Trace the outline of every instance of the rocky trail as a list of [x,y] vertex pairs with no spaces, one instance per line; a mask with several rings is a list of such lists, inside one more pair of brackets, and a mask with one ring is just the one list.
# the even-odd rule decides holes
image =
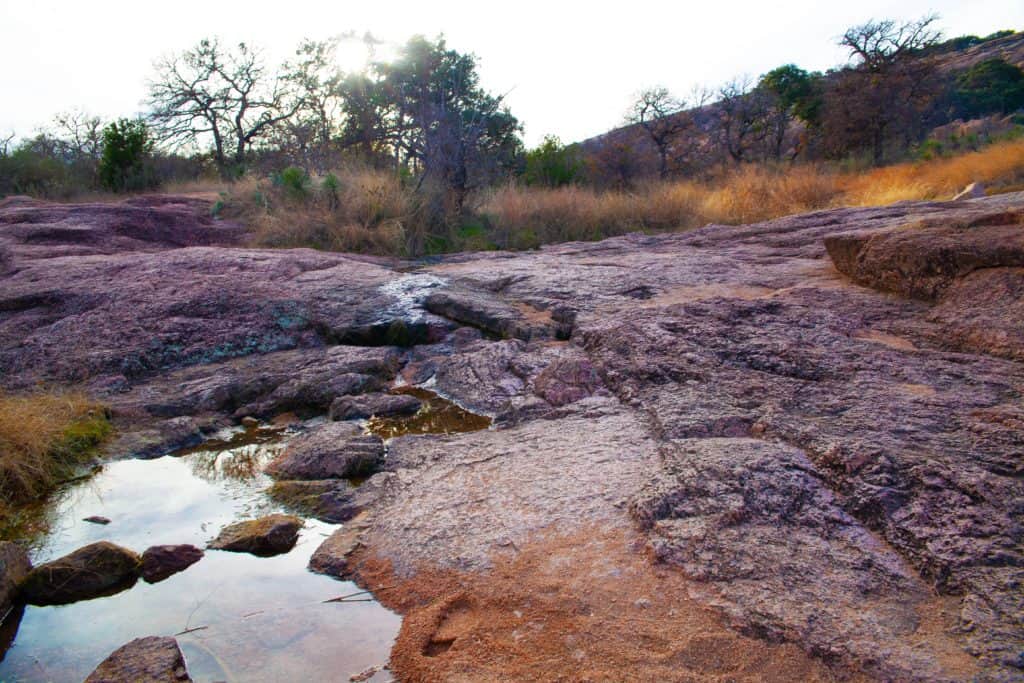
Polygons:
[[[53,205],[20,198],[0,201],[0,378],[9,391],[45,385],[80,387],[110,406],[118,430],[109,457],[153,457],[202,442],[225,426],[286,418],[299,433],[266,471],[321,518],[342,525],[310,556],[311,570],[356,582],[404,617],[390,660],[396,678],[414,681],[567,680],[813,680],[1016,681],[1024,674],[1024,192],[965,201],[823,211],[758,224],[558,245],[531,252],[458,254],[416,263],[313,251],[244,249],[242,227],[210,218],[204,202],[170,197],[142,197],[119,205]],[[137,647],[177,666],[180,655],[154,639]],[[402,431],[405,418],[435,427]],[[434,393],[454,402],[451,409],[432,402]]]

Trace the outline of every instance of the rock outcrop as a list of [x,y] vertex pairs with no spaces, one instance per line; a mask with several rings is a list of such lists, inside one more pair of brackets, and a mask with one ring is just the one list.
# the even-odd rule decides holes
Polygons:
[[141,560],[136,553],[106,541],[100,541],[83,547],[63,557],[36,566],[26,576],[19,589],[21,597],[30,604],[41,605],[63,604],[113,594],[131,587],[138,578]]
[[[592,661],[613,662],[630,641],[621,629],[587,643],[594,581],[616,583],[630,567],[630,601],[614,606],[620,623],[644,623],[644,654],[629,658],[631,671],[588,669],[597,678],[661,678],[681,661],[686,671],[739,676],[724,660],[740,636],[789,642],[788,661],[811,656],[788,674],[832,665],[837,676],[861,675],[880,680],[1019,680],[1024,671],[1024,506],[1024,193],[974,199],[821,211],[758,224],[558,245],[532,252],[453,255],[399,269],[385,260],[312,252],[188,246],[96,255],[56,232],[46,242],[28,238],[35,204],[0,206],[0,375],[6,388],[73,379],[110,405],[122,430],[155,455],[160,444],[246,417],[268,418],[285,411],[347,419],[396,410],[385,392],[393,382],[423,385],[494,422],[474,432],[367,439],[353,420],[310,426],[270,468],[283,494],[344,525],[313,554],[311,569],[377,586],[418,586],[407,601],[390,589],[379,594],[408,615],[393,658],[400,675],[497,679],[518,661],[491,654],[540,623],[546,662],[564,662],[553,675],[575,675]],[[691,627],[721,645],[699,662],[700,638],[676,644],[677,626],[698,608],[651,605],[661,586],[718,614]],[[525,595],[517,622],[502,595]],[[355,490],[340,478],[377,471]],[[633,555],[580,556],[602,546]],[[515,557],[536,573],[524,578]]]
[[245,552],[261,556],[270,556],[286,553],[294,547],[304,520],[293,515],[272,514],[253,520],[247,520],[231,524],[223,528],[215,539],[208,544],[207,548],[236,552]]
[[117,649],[88,676],[85,683],[187,683],[192,680],[187,671],[183,657],[176,640],[171,637],[150,636],[136,639]]

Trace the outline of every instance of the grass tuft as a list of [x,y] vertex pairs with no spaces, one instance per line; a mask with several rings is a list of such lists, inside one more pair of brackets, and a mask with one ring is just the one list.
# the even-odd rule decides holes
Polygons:
[[97,447],[110,435],[112,428],[102,407],[78,392],[37,392],[21,395],[0,394],[0,520],[15,515],[18,507],[44,497],[63,481],[74,475],[77,468],[93,459]]

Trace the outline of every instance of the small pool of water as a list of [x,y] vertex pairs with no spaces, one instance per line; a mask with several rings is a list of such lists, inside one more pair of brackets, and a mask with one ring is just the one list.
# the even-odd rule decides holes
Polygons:
[[[268,558],[211,550],[196,564],[162,582],[150,585],[140,580],[132,588],[113,596],[54,607],[28,607],[9,616],[0,629],[0,681],[81,681],[114,650],[135,637],[172,634],[203,627],[177,637],[194,681],[249,681],[348,680],[349,675],[386,662],[401,619],[375,601],[324,604],[324,600],[358,591],[354,584],[311,573],[305,568],[314,549],[339,526],[308,519],[296,546],[290,553]],[[227,523],[284,509],[264,493],[272,482],[261,467],[282,449],[288,434],[259,430],[232,430],[201,447],[151,460],[128,460],[109,463],[98,474],[63,491],[54,502],[50,532],[33,546],[33,562],[46,562],[94,541],[108,540],[140,552],[152,545],[190,543],[202,548]],[[92,514],[110,518],[106,526],[81,521]],[[370,680],[388,680],[384,672]]]
[[367,431],[384,439],[416,434],[444,434],[476,431],[489,428],[493,422],[490,417],[473,413],[427,389],[413,386],[402,386],[392,390],[392,393],[411,395],[421,400],[422,405],[418,412],[411,416],[371,417],[366,423]]

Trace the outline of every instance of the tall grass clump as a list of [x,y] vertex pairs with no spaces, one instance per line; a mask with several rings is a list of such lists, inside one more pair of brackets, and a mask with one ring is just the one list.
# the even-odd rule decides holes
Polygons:
[[336,251],[350,251],[378,254],[400,254],[404,252],[408,233],[414,225],[417,215],[417,206],[412,191],[402,185],[400,178],[394,173],[356,166],[337,170],[320,178],[312,178],[299,168],[287,168],[270,181],[250,177],[237,182],[224,191],[224,216],[242,220],[252,229],[254,245],[270,247],[307,247]]
[[25,395],[0,394],[0,514],[7,508],[45,496],[58,484],[72,475],[78,467],[94,457],[96,448],[111,433],[111,426],[102,407],[81,394],[39,391]]

